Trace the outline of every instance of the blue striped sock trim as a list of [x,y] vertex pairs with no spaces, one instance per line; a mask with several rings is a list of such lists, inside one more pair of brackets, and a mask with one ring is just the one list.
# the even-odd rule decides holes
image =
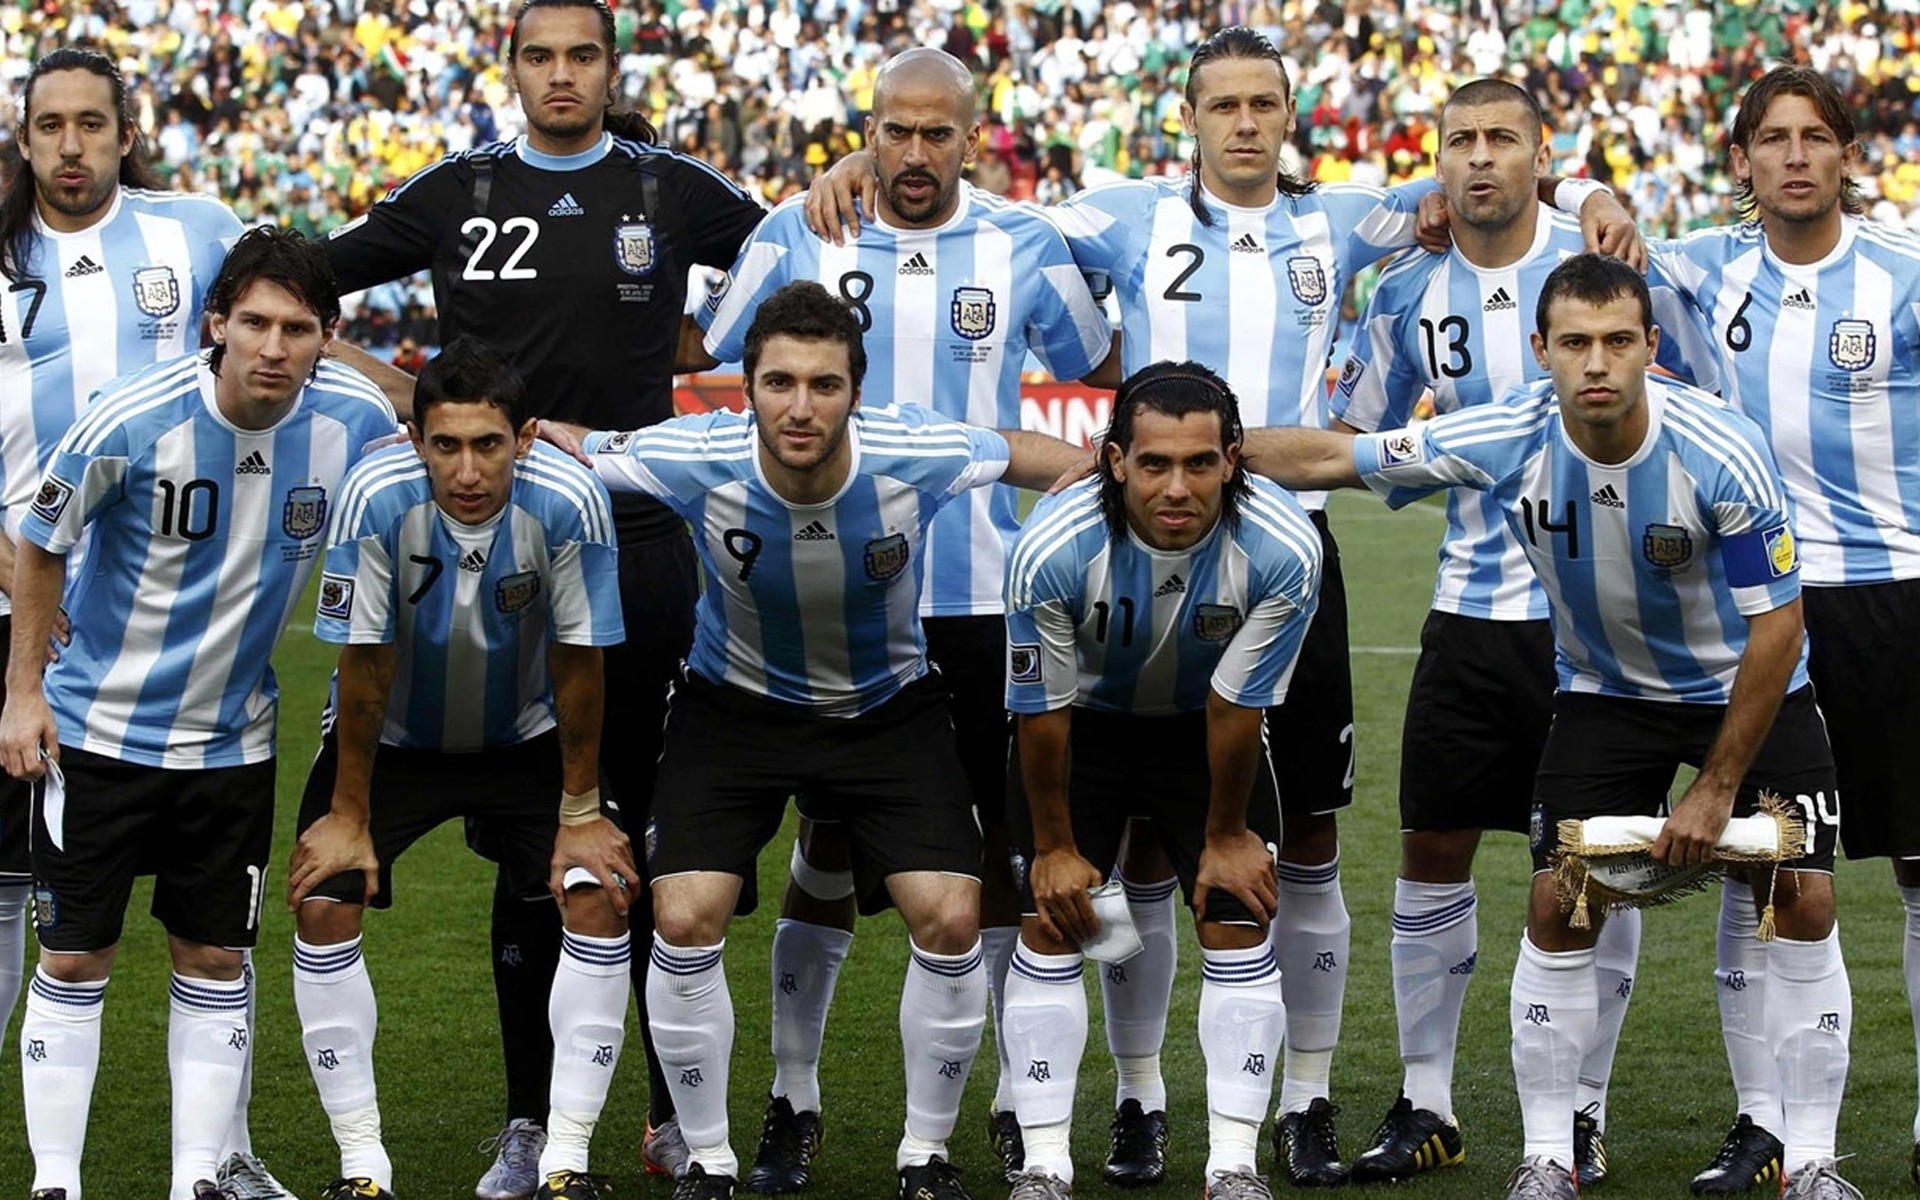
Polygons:
[[1415,935],[1437,932],[1460,922],[1473,914],[1477,907],[1477,895],[1470,895],[1458,901],[1435,909],[1422,912],[1404,913],[1396,910],[1393,915],[1393,927],[1396,933]]
[[616,942],[612,939],[586,939],[563,930],[562,953],[585,964],[599,966],[613,966],[629,964],[631,957],[630,936],[621,936]]
[[912,961],[929,972],[947,977],[961,977],[983,968],[984,954],[981,944],[977,941],[972,949],[960,956],[942,956],[930,955],[916,947],[911,948]]
[[248,1008],[249,990],[242,979],[221,987],[217,981],[193,980],[176,974],[171,979],[170,998],[183,1006],[205,1012],[243,1012]]
[[1271,948],[1266,947],[1253,957],[1221,962],[1203,953],[1202,969],[1204,981],[1224,984],[1239,985],[1262,982],[1267,978],[1278,974],[1278,967]]
[[350,942],[320,947],[309,946],[296,939],[294,944],[293,965],[296,970],[317,975],[337,974],[351,969],[362,961],[361,941],[357,938]]
[[29,985],[31,994],[47,1002],[71,1008],[83,1009],[100,1007],[103,1001],[106,982],[72,984],[52,979],[37,969]]
[[1178,887],[1178,879],[1174,878],[1145,884],[1137,884],[1127,880],[1122,876],[1121,881],[1128,903],[1144,905],[1163,902],[1172,896]]
[[1300,887],[1326,886],[1339,882],[1339,861],[1337,857],[1331,863],[1311,865],[1296,864],[1283,861],[1276,861],[1276,872],[1280,883]]
[[685,950],[668,946],[656,939],[650,954],[651,966],[673,975],[684,976],[698,974],[718,966],[723,952],[719,949],[701,949]]
[[1036,982],[1051,984],[1077,983],[1084,975],[1084,959],[1078,959],[1069,967],[1048,967],[1035,962],[1024,953],[1022,948],[1017,948],[1009,964],[1009,969]]

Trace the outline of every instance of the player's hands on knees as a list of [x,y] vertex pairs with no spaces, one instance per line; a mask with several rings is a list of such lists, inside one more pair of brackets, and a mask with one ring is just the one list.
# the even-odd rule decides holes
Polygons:
[[1029,870],[1029,883],[1040,924],[1051,937],[1077,946],[1097,933],[1099,926],[1088,892],[1105,881],[1092,864],[1070,847],[1035,854]]
[[599,882],[615,912],[625,918],[640,880],[628,836],[610,820],[601,817],[581,824],[560,826],[556,836],[548,887],[563,910],[568,902],[563,878],[569,869],[576,866],[591,872]]
[[289,910],[295,910],[320,885],[337,874],[360,869],[364,877],[363,903],[370,902],[379,890],[379,865],[367,823],[329,811],[311,825],[300,836],[291,857],[289,869]]
[[808,228],[817,236],[836,245],[842,245],[860,232],[861,213],[873,214],[878,194],[878,182],[871,157],[867,152],[858,151],[843,157],[824,174],[813,181],[804,200],[803,211]]
[[38,779],[45,773],[47,761],[58,762],[59,749],[55,719],[43,695],[9,694],[0,717],[0,763],[9,775],[19,779]]
[[1452,246],[1450,227],[1450,212],[1444,192],[1436,190],[1422,197],[1417,207],[1415,237],[1417,244],[1423,249],[1432,253],[1446,253]]
[[1647,250],[1640,231],[1631,214],[1611,192],[1597,192],[1582,203],[1579,215],[1587,250],[1618,258],[1637,271],[1644,272],[1647,264]]
[[1243,828],[1237,832],[1223,835],[1208,834],[1199,862],[1192,904],[1199,919],[1205,919],[1207,899],[1213,889],[1219,889],[1238,899],[1264,927],[1270,923],[1277,909],[1277,883],[1273,851],[1265,841],[1252,831]]
[[1730,818],[1734,799],[1733,789],[1705,785],[1697,778],[1674,806],[1651,850],[1653,859],[1675,868],[1710,862],[1715,847]]

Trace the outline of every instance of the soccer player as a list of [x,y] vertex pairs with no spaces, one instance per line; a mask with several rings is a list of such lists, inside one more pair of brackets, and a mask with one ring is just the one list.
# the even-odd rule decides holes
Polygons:
[[[920,47],[890,58],[878,73],[867,134],[880,178],[874,220],[857,243],[835,247],[807,231],[799,199],[779,207],[757,230],[732,270],[728,287],[700,311],[710,360],[738,361],[752,314],[765,298],[793,279],[815,279],[855,305],[873,377],[887,381],[886,395],[919,401],[946,418],[1006,429],[1020,427],[1020,375],[1029,349],[1059,378],[1078,378],[1097,367],[1110,348],[1111,330],[1058,232],[1032,207],[1012,205],[961,180],[980,138],[972,76],[964,64],[941,50]],[[999,1013],[1019,918],[1006,844],[1004,795],[1008,747],[1001,592],[1006,548],[1018,528],[1014,490],[1005,484],[975,490],[942,510],[930,533],[921,614],[930,657],[951,690],[957,743],[987,844],[982,887],[982,937],[995,1013]],[[772,954],[774,1079],[756,1159],[744,1185],[755,1192],[794,1192],[806,1186],[821,1132],[818,1062],[835,979],[851,943],[853,880],[837,825],[823,821],[804,827]],[[990,1117],[1002,1148],[1017,1144],[1002,1028],[999,1079]]]
[[[618,78],[614,15],[602,0],[528,0],[518,7],[508,42],[508,75],[527,118],[525,137],[456,153],[412,178],[326,243],[345,291],[430,269],[444,338],[470,332],[498,350],[525,380],[535,413],[598,428],[635,428],[672,416],[672,368],[679,345],[689,268],[696,263],[725,269],[764,213],[760,205],[703,162],[650,145],[655,133],[639,115],[612,110]],[[626,642],[605,652],[607,727],[621,732],[602,744],[602,765],[630,823],[645,823],[669,679],[691,641],[696,582],[693,550],[681,519],[648,497],[630,494],[613,498]],[[493,912],[493,959],[507,1080],[507,1120],[495,1162],[475,1188],[479,1200],[523,1199],[535,1190],[551,1050],[546,1034],[548,991],[561,946],[561,925],[543,886],[517,894],[499,877]],[[686,1161],[668,1092],[649,1048],[650,1101],[647,1142],[650,1170],[674,1170]],[[643,888],[630,916],[643,945],[651,928],[649,896]],[[471,828],[489,856],[500,856],[499,833],[483,821]],[[644,997],[645,954],[633,957],[636,997]]]
[[857,900],[868,913],[890,898],[908,927],[912,953],[900,1003],[908,1114],[896,1161],[902,1200],[962,1200],[967,1195],[947,1158],[947,1142],[986,1017],[987,987],[978,933],[980,842],[957,760],[941,676],[929,671],[919,617],[927,529],[938,510],[968,489],[1001,480],[1043,488],[1085,455],[1055,439],[944,422],[915,404],[865,411],[859,407],[866,363],[857,315],[815,281],[787,284],[759,306],[743,343],[749,410],[679,418],[647,430],[589,434],[584,443],[600,476],[613,490],[645,490],[692,523],[706,578],[693,648],[673,696],[646,843],[657,917],[647,1006],[692,1161],[674,1194],[677,1200],[732,1197],[739,1164],[728,1143],[727,1094],[734,1019],[721,962],[725,930],[759,851],[776,832],[788,795],[801,792],[842,817],[852,848]]
[[1021,532],[1008,568],[1009,705],[1018,721],[1010,821],[1027,870],[1022,881],[1026,911],[1008,982],[1007,1019],[1025,1161],[1011,1200],[1058,1200],[1071,1195],[1070,1122],[1088,1021],[1080,947],[1098,928],[1086,893],[1108,878],[1130,816],[1151,822],[1195,911],[1203,962],[1199,1034],[1206,1070],[1210,1142],[1203,1195],[1220,1200],[1270,1197],[1255,1160],[1285,1022],[1279,975],[1266,929],[1276,907],[1275,847],[1280,837],[1279,797],[1263,742],[1265,712],[1284,696],[1318,600],[1320,537],[1292,496],[1265,480],[1250,480],[1239,463],[1242,437],[1237,402],[1218,375],[1188,361],[1150,365],[1124,382],[1116,396],[1096,476],[1040,503]]
[[597,1115],[621,1047],[628,986],[627,893],[638,877],[625,835],[597,803],[603,649],[622,637],[609,498],[589,470],[552,447],[536,443],[523,384],[495,352],[463,335],[430,362],[417,379],[410,443],[365,458],[344,482],[323,569],[316,635],[343,646],[323,724],[326,736],[308,777],[289,875],[289,899],[297,914],[293,987],[308,1064],[341,1151],[341,1174],[322,1197],[390,1196],[393,1171],[381,1141],[372,1058],[377,1011],[360,941],[364,909],[392,904],[392,863],[417,839],[445,820],[486,814],[506,833],[503,863],[519,891],[548,882],[562,904],[566,931],[552,998],[556,1108],[549,1118],[540,1196],[588,1200],[599,1194],[585,1162],[593,1122],[573,1119],[583,1105]]
[[[1782,65],[1749,87],[1731,125],[1729,156],[1742,223],[1656,245],[1656,257],[1707,314],[1729,399],[1761,426],[1779,460],[1801,539],[1810,672],[1827,721],[1847,816],[1840,837],[1849,858],[1889,857],[1906,912],[1905,976],[1920,1040],[1920,790],[1899,752],[1920,715],[1904,648],[1920,636],[1920,465],[1910,449],[1920,443],[1920,238],[1864,219],[1855,173],[1860,156],[1852,111],[1829,80],[1808,68]],[[1777,986],[1747,898],[1731,887],[1723,894],[1716,987],[1738,1102],[1737,1119],[1717,1157],[1692,1183],[1695,1194],[1739,1193],[1778,1174],[1784,1117],[1766,1015]],[[1804,810],[1808,822],[1838,822],[1837,803]],[[1920,1182],[1920,1120],[1916,1116],[1912,1173]]]
[[[37,933],[42,949],[21,1032],[23,1091],[36,1197],[79,1196],[81,1155],[100,1044],[102,1002],[134,876],[156,874],[153,911],[167,929],[173,964],[167,1058],[174,1084],[172,1200],[221,1195],[213,1181],[249,1059],[249,991],[241,953],[255,942],[272,826],[276,683],[268,663],[273,647],[322,547],[328,504],[365,445],[394,431],[393,410],[365,377],[320,358],[339,305],[321,248],[281,229],[255,229],[240,237],[208,291],[213,350],[170,359],[125,376],[100,394],[62,439],[21,522],[14,581],[14,643],[0,733],[0,765],[17,778],[36,779],[32,819]],[[61,606],[72,616],[72,640],[50,667],[44,650]],[[87,569],[63,589],[69,553],[85,535]]]
[[[1491,404],[1441,416],[1415,429],[1342,440],[1337,434],[1271,429],[1250,450],[1260,468],[1293,487],[1370,484],[1397,507],[1443,487],[1467,487],[1493,497],[1551,600],[1559,688],[1536,782],[1531,832],[1536,873],[1510,1003],[1513,1061],[1525,1132],[1524,1159],[1509,1182],[1511,1200],[1570,1200],[1575,1194],[1571,1110],[1596,1025],[1595,929],[1574,929],[1548,870],[1561,818],[1662,812],[1677,764],[1692,763],[1700,773],[1672,806],[1652,856],[1675,867],[1704,861],[1731,815],[1752,811],[1762,790],[1793,798],[1804,809],[1833,808],[1834,765],[1807,675],[1796,553],[1784,489],[1760,429],[1706,394],[1648,378],[1659,340],[1644,279],[1620,261],[1582,254],[1559,265],[1542,287],[1531,345],[1552,376]],[[1784,1088],[1786,1195],[1796,1200],[1858,1200],[1835,1166],[1835,1129],[1847,1071],[1852,1001],[1835,925],[1831,870],[1837,823],[1813,820],[1803,851],[1771,888],[1778,936],[1766,944],[1772,978],[1764,1022]]]
[[[1464,1148],[1452,1108],[1451,1082],[1462,1004],[1477,961],[1476,896],[1471,867],[1483,830],[1526,831],[1538,759],[1550,722],[1554,681],[1547,598],[1491,497],[1455,489],[1448,493],[1448,529],[1403,728],[1400,787],[1402,860],[1395,891],[1391,955],[1404,1075],[1401,1092],[1368,1149],[1351,1164],[1355,1181],[1395,1179],[1462,1160]],[[1482,79],[1456,90],[1440,111],[1437,167],[1448,203],[1453,246],[1445,256],[1409,250],[1383,271],[1332,398],[1333,429],[1370,433],[1405,426],[1423,392],[1442,413],[1489,403],[1513,388],[1546,377],[1546,368],[1526,352],[1528,325],[1549,272],[1584,247],[1577,221],[1540,204],[1534,191],[1548,164],[1541,111],[1529,93],[1503,80]],[[1596,947],[1600,1030],[1580,1075],[1575,1154],[1583,1187],[1605,1177],[1605,1092],[1635,970],[1640,924],[1637,910],[1620,910],[1607,922]],[[1661,366],[1712,391],[1717,386],[1714,359],[1698,314],[1656,271],[1651,284]]]
[[[1045,212],[1059,224],[1097,295],[1112,289],[1121,314],[1121,353],[1108,359],[1112,381],[1157,360],[1191,358],[1219,372],[1235,390],[1249,425],[1327,426],[1326,368],[1342,294],[1354,271],[1414,242],[1417,203],[1436,188],[1427,180],[1387,192],[1351,185],[1320,187],[1280,170],[1296,113],[1281,54],[1262,34],[1237,26],[1209,36],[1191,55],[1181,118],[1197,146],[1191,175],[1105,184]],[[1287,746],[1288,762],[1275,765],[1287,817],[1279,864],[1282,903],[1272,929],[1287,1000],[1289,1037],[1273,1141],[1293,1183],[1305,1187],[1344,1183],[1328,1083],[1345,990],[1351,927],[1339,880],[1336,812],[1352,803],[1353,723],[1343,575],[1319,494],[1300,500],[1323,535],[1322,599],[1286,703],[1269,715],[1274,744]],[[1165,1090],[1158,1059],[1172,978],[1171,893],[1129,878],[1142,900],[1134,914],[1160,952],[1128,964],[1125,984],[1102,972],[1109,1042],[1119,1068],[1113,1144],[1151,1159],[1163,1154]],[[1599,248],[1637,253],[1638,233],[1604,185],[1542,180],[1540,192],[1592,219]],[[833,232],[838,221],[823,202],[814,228]]]

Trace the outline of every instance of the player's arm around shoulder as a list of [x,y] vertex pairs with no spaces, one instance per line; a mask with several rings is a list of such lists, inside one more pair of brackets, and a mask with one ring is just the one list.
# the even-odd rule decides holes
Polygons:
[[542,420],[538,425],[538,437],[570,452],[589,467],[610,492],[640,492],[673,507],[687,504],[751,460],[753,445],[751,422],[745,414],[724,410],[672,418],[640,429],[588,431],[583,428]]

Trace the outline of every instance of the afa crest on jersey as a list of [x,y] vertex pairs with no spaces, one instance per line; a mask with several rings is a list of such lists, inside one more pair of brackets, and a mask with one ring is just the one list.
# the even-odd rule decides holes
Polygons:
[[537,572],[526,571],[504,577],[496,583],[495,592],[496,606],[501,613],[511,614],[524,610],[534,602],[540,592],[540,579]]
[[646,276],[654,270],[657,259],[655,239],[650,225],[645,221],[634,221],[618,225],[614,232],[614,253],[616,264],[624,271],[635,276]]
[[180,290],[173,268],[163,265],[143,268],[135,272],[132,278],[132,287],[136,308],[147,317],[160,318],[172,314],[180,305]]
[[1693,549],[1690,535],[1684,527],[1665,523],[1650,523],[1643,534],[1643,555],[1652,566],[1668,570],[1676,570],[1685,566],[1691,560]]
[[869,577],[881,581],[890,580],[900,574],[909,561],[910,549],[904,533],[895,533],[885,537],[868,541],[864,548],[864,568]]
[[1328,299],[1328,290],[1326,277],[1320,260],[1310,256],[1295,256],[1288,259],[1287,268],[1289,283],[1294,293],[1301,303],[1311,306],[1318,306]]
[[1864,371],[1874,363],[1877,350],[1877,338],[1871,321],[1853,319],[1836,320],[1829,336],[1829,358],[1836,367],[1849,371]]
[[981,340],[992,334],[996,323],[997,309],[991,289],[977,287],[960,287],[955,289],[951,304],[951,325],[956,334],[969,340]]
[[324,529],[328,506],[324,486],[306,486],[290,489],[283,508],[283,529],[286,535],[297,540],[304,540],[314,536]]
[[1205,642],[1216,643],[1228,641],[1237,631],[1243,623],[1241,612],[1234,605],[1202,604],[1196,606],[1193,619],[1195,636]]

